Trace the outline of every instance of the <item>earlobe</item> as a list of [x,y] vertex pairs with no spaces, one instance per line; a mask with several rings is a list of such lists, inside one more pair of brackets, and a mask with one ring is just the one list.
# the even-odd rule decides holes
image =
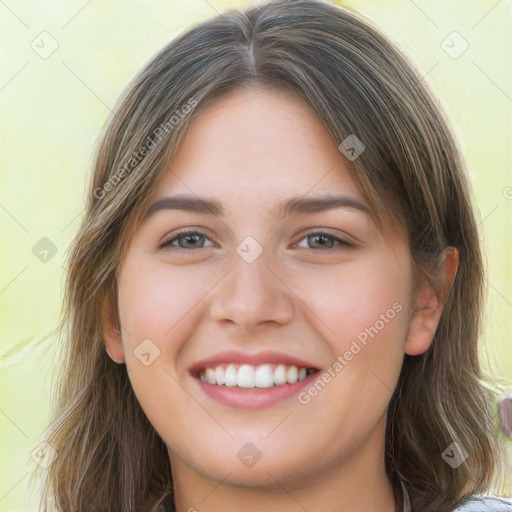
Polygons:
[[442,256],[442,279],[443,283],[440,291],[436,292],[426,277],[420,284],[415,291],[408,332],[404,349],[406,354],[413,356],[422,354],[427,351],[432,342],[439,323],[444,306],[454,280],[458,267],[458,250],[454,247],[448,247],[443,250]]
[[120,332],[116,329],[112,329],[108,334],[104,332],[105,349],[110,358],[116,363],[121,364],[125,362],[124,354],[124,350],[122,345],[121,336]]
[[119,364],[123,363],[125,361],[124,350],[122,342],[122,338],[116,317],[109,307],[103,307],[104,312],[102,320],[102,332],[105,345],[105,349],[110,358],[115,362]]

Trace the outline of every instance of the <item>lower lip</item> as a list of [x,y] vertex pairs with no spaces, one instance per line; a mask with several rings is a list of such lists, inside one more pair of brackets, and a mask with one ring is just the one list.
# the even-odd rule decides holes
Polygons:
[[270,388],[253,388],[247,389],[210,384],[199,379],[195,379],[200,387],[208,396],[225,405],[242,408],[256,409],[260,409],[272,406],[299,393],[305,387],[318,377],[318,371],[306,377],[304,380],[291,384],[280,385]]

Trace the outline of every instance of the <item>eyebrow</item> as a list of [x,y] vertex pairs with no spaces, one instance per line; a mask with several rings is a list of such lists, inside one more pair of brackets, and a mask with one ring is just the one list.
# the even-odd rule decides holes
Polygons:
[[[339,195],[328,195],[319,197],[310,197],[298,196],[292,197],[278,204],[278,209],[280,213],[279,217],[287,217],[298,214],[313,213],[318,213],[330,209],[343,207],[348,208],[352,208],[371,215],[371,209],[366,205],[349,196]],[[222,204],[217,200],[190,195],[176,195],[165,197],[154,202],[147,210],[143,217],[143,221],[158,211],[166,209],[175,209],[221,217],[225,217],[225,210]]]

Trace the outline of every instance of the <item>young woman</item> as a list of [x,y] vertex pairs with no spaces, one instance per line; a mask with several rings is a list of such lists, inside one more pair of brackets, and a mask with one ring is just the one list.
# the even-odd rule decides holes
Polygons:
[[65,356],[53,418],[43,440],[53,455],[47,469],[41,509],[47,511],[297,511],[394,511],[512,510],[512,500],[484,495],[499,487],[501,449],[495,413],[495,397],[484,382],[476,349],[482,313],[483,268],[478,233],[462,161],[442,111],[414,68],[391,42],[354,12],[322,2],[285,0],[223,14],[191,28],[164,48],[131,84],[106,128],[97,155],[84,220],[70,254],[62,333]]

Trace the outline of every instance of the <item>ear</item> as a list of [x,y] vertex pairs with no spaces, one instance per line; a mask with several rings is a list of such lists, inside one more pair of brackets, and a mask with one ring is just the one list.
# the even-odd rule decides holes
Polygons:
[[441,315],[458,268],[459,256],[458,250],[454,247],[449,246],[444,249],[441,255],[442,260],[441,264],[442,280],[441,290],[437,293],[426,278],[417,288],[414,293],[409,329],[405,345],[405,353],[412,356],[418,355],[423,353],[430,347],[437,329]]
[[118,315],[111,298],[107,297],[103,303],[102,312],[102,333],[107,353],[115,362],[120,363],[125,361],[124,348],[122,342],[121,330],[119,326],[119,322]]

